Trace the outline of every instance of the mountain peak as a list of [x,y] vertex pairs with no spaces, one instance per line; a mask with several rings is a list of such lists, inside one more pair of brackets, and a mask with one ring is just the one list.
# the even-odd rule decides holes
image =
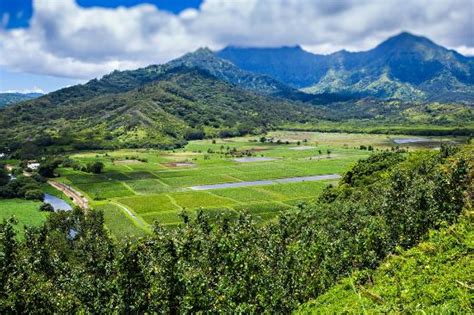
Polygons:
[[207,47],[201,47],[199,48],[190,54],[201,55],[214,55],[213,51]]
[[430,48],[442,48],[437,45],[429,39],[425,37],[416,35],[405,31],[391,37],[384,41],[375,48],[375,50],[384,51],[386,52],[392,50],[398,50],[405,51],[415,49],[416,47],[423,46]]

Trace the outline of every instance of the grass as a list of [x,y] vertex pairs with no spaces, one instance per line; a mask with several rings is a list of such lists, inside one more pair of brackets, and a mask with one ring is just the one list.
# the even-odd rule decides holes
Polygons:
[[219,189],[210,191],[212,194],[223,197],[232,199],[240,203],[248,203],[257,201],[261,201],[270,200],[274,197],[273,195],[260,190],[256,188],[249,188],[245,187],[241,188]]
[[235,204],[235,201],[230,199],[217,196],[207,192],[193,191],[188,192],[176,193],[169,194],[173,198],[179,206],[180,205],[183,209],[193,209],[201,207],[214,207],[230,205]]
[[180,207],[173,203],[169,196],[164,194],[162,195],[138,196],[125,198],[121,198],[117,201],[132,209],[138,214],[141,215],[147,213],[160,212],[174,210],[180,210]]
[[170,191],[170,187],[157,179],[141,179],[143,180],[127,181],[124,183],[129,186],[132,190],[138,194],[157,194]]
[[115,238],[120,239],[124,237],[129,237],[133,238],[140,237],[146,235],[146,231],[142,228],[136,225],[136,224],[125,212],[117,206],[110,203],[95,206],[96,209],[103,211],[106,225],[111,233]]
[[18,232],[19,237],[22,238],[24,235],[24,226],[39,226],[43,224],[47,219],[48,213],[40,211],[39,208],[42,203],[38,201],[34,201],[19,199],[0,199],[0,221],[10,218],[14,216],[17,219],[18,223],[15,228]]
[[271,186],[265,186],[260,188],[261,191],[268,192],[284,196],[285,200],[292,199],[300,198],[315,197],[321,193],[324,188],[328,185],[328,181],[314,181],[312,182],[292,183],[269,185]]
[[98,200],[117,197],[130,196],[135,194],[127,188],[123,183],[114,181],[108,182],[94,182],[86,184],[77,184],[76,186],[81,190],[85,192],[91,199]]
[[[166,211],[164,212],[159,212],[149,213],[142,215],[143,219],[148,223],[152,225],[155,220],[162,224],[173,224],[182,223],[182,220],[180,216],[180,212],[172,211]],[[191,212],[187,213],[192,215],[195,213]]]

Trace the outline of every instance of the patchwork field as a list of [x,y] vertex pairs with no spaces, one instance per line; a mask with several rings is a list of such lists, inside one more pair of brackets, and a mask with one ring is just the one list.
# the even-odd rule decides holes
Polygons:
[[[94,207],[104,210],[106,222],[113,234],[120,236],[138,236],[148,231],[155,220],[164,225],[171,226],[181,223],[180,213],[184,210],[189,216],[194,216],[199,208],[212,215],[223,214],[236,217],[240,211],[248,211],[262,221],[273,219],[279,212],[293,209],[299,202],[315,199],[328,184],[337,184],[337,179],[283,183],[281,179],[319,175],[342,174],[358,160],[370,155],[371,151],[359,149],[361,145],[373,146],[373,150],[385,150],[398,144],[386,135],[332,134],[301,132],[281,132],[271,132],[264,143],[259,137],[192,141],[185,148],[173,151],[139,150],[123,150],[80,153],[70,157],[81,164],[100,160],[106,165],[103,174],[95,175],[71,169],[60,169],[60,180],[83,192]],[[250,186],[234,188],[207,189],[206,185],[226,184],[239,183]],[[419,143],[408,143],[403,146],[420,147]],[[261,185],[253,181],[266,181]],[[193,190],[194,186],[200,186],[200,190]],[[409,139],[408,137],[396,136],[398,138]]]

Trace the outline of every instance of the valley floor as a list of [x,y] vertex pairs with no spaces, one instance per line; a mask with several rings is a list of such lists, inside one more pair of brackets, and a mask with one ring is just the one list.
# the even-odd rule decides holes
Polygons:
[[[105,164],[104,173],[96,175],[69,168],[59,168],[60,177],[54,179],[55,188],[68,187],[75,193],[76,204],[87,205],[104,211],[107,228],[117,237],[139,236],[149,232],[155,220],[166,227],[173,227],[182,222],[181,213],[185,212],[192,217],[201,209],[213,215],[224,215],[235,218],[242,211],[247,211],[254,215],[262,222],[271,220],[282,211],[290,211],[302,202],[314,200],[328,184],[336,185],[339,177],[357,161],[370,155],[372,151],[400,148],[408,150],[439,147],[441,143],[461,141],[461,138],[443,138],[363,134],[276,131],[268,133],[264,142],[258,137],[248,137],[214,140],[191,141],[183,150],[163,151],[147,149],[83,152],[72,154],[71,158],[81,164],[99,160]],[[0,201],[0,217],[7,217],[7,213],[2,210],[6,205]],[[69,199],[63,193],[56,191],[57,196]],[[55,189],[48,187],[48,193],[54,193]],[[38,216],[36,208],[32,217]]]
[[[247,211],[256,216],[263,222],[273,219],[280,211],[290,211],[301,202],[314,200],[328,184],[336,185],[338,176],[348,170],[357,160],[369,156],[371,152],[360,147],[374,146],[374,150],[387,150],[393,147],[420,148],[439,146],[441,141],[452,141],[450,138],[418,138],[426,141],[409,141],[415,137],[403,136],[278,131],[269,133],[266,142],[262,143],[258,137],[192,141],[184,149],[171,151],[139,150],[126,150],[77,153],[70,157],[82,163],[99,160],[106,165],[104,174],[94,175],[70,169],[59,169],[61,176],[58,180],[82,192],[89,200],[92,207],[103,210],[106,214],[106,222],[110,230],[118,237],[140,235],[147,232],[155,220],[166,226],[171,227],[182,222],[180,214],[184,211],[192,217],[201,209],[213,215],[219,214],[235,217],[242,211]],[[327,176],[315,181],[298,179],[322,175]],[[402,145],[397,143],[401,138],[408,141]],[[297,178],[286,182],[280,179]],[[196,189],[210,187],[219,189]]]

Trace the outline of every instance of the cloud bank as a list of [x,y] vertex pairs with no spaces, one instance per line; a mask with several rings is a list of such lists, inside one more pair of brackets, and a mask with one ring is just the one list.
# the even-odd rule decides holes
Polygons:
[[272,47],[286,45],[301,45],[307,50],[318,53],[330,53],[344,48],[353,51],[370,49],[389,36],[404,30],[428,37],[439,44],[455,49],[464,54],[474,54],[474,3],[470,0],[423,0],[415,1],[393,0],[333,0],[321,1],[299,0],[205,0],[199,9],[187,9],[176,15],[147,4],[126,8],[82,8],[72,0],[34,0],[34,11],[29,28],[8,30],[0,28],[0,66],[17,71],[79,79],[86,79],[103,75],[115,69],[131,69],[151,64],[162,63],[203,46],[213,49],[220,49],[227,45]]

